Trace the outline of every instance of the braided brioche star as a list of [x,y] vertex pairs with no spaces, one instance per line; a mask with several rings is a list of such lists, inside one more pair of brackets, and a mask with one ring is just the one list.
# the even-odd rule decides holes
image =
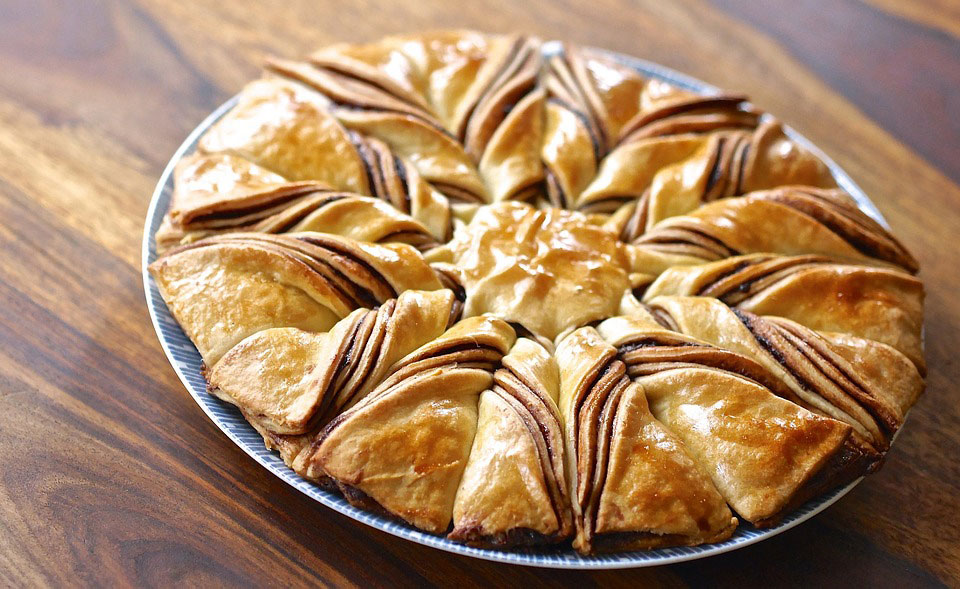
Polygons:
[[359,507],[471,546],[507,548],[565,544],[584,554],[723,542],[743,520],[759,527],[774,525],[803,502],[878,469],[908,411],[924,390],[923,291],[917,260],[839,187],[828,165],[741,94],[701,94],[636,72],[603,52],[570,46],[547,55],[536,37],[442,31],[324,48],[301,61],[270,59],[264,77],[244,87],[232,109],[201,136],[197,151],[178,162],[170,207],[155,238],[161,257],[148,267],[165,302],[203,359],[210,394],[234,406],[292,470]]

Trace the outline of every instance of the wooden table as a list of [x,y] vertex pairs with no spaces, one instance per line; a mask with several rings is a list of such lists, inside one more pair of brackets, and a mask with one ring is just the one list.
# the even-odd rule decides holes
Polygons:
[[[783,1],[762,12],[749,0],[630,3],[626,0],[557,1],[541,4],[503,0],[463,3],[447,0],[393,3],[300,1],[273,5],[215,0],[70,1],[3,0],[0,14],[0,585],[399,584],[664,584],[960,584],[960,359],[960,273],[955,249],[960,229],[960,5],[955,0]],[[667,64],[725,88],[742,90],[820,145],[874,198],[898,234],[920,258],[927,287],[928,388],[883,469],[818,518],[776,538],[720,557],[670,567],[597,573],[559,572],[493,564],[441,553],[362,526],[315,503],[270,475],[234,446],[198,409],[163,356],[146,312],[138,265],[143,221],[152,187],[174,149],[202,118],[254,76],[264,55],[296,56],[332,41],[374,39],[386,33],[457,26],[496,31],[520,30],[618,50]]]

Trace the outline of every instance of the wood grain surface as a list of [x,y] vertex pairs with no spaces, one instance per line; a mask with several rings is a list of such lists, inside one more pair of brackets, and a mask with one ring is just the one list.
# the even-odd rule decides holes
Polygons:
[[[667,2],[615,0],[524,2],[515,0],[391,2],[308,0],[273,3],[214,0],[79,1],[1,0],[0,5],[0,586],[345,585],[668,585],[960,585],[960,359],[960,258],[956,250],[960,221],[960,12],[957,0],[789,0],[761,3],[745,0]],[[153,185],[174,149],[204,116],[254,76],[265,55],[297,56],[332,41],[375,39],[385,34],[448,27],[527,32],[622,51],[669,65],[722,87],[744,91],[821,146],[869,193],[922,264],[927,290],[928,389],[881,470],[816,519],[771,540],[715,558],[654,569],[586,573],[520,568],[453,556],[385,535],[332,512],[283,484],[235,447],[202,413],[175,377],[152,331],[142,293],[139,258],[143,222]]]

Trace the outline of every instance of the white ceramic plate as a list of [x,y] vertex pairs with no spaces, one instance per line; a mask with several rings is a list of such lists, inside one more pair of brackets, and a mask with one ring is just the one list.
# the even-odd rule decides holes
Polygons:
[[[517,552],[472,548],[432,535],[353,507],[337,494],[324,491],[298,476],[282,462],[278,455],[265,449],[261,436],[248,424],[235,407],[208,394],[201,372],[201,357],[169,312],[146,268],[156,257],[154,235],[168,207],[173,188],[173,168],[179,160],[194,151],[200,135],[226,113],[236,102],[236,96],[214,111],[192,132],[172,157],[157,184],[146,219],[142,250],[143,279],[149,312],[164,351],[184,385],[210,419],[235,443],[265,468],[295,488],[326,506],[360,522],[402,538],[442,550],[493,561],[542,567],[580,569],[605,569],[652,566],[686,561],[724,553],[772,537],[809,519],[837,501],[861,480],[812,500],[785,518],[778,526],[762,531],[742,522],[733,536],[725,542],[694,547],[684,547],[584,557],[569,549]],[[714,92],[716,88],[662,66],[627,56],[607,52],[612,58],[645,74],[695,91]],[[872,202],[844,171],[807,140],[793,130],[787,129],[789,136],[820,156],[831,169],[839,185],[854,197],[865,212],[885,226],[886,222]],[[544,45],[545,53],[555,53],[560,49],[557,41]]]

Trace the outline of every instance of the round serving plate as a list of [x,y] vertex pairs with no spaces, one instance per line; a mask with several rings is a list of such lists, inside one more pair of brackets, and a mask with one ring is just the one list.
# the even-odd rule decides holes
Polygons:
[[[209,418],[238,446],[261,465],[287,483],[320,503],[357,521],[402,538],[446,551],[487,560],[531,566],[576,569],[608,569],[653,566],[697,559],[728,552],[772,537],[798,525],[824,510],[850,491],[861,479],[812,500],[790,514],[776,527],[760,530],[743,521],[733,536],[725,542],[693,547],[682,547],[582,557],[570,548],[520,552],[474,548],[420,531],[412,527],[354,507],[337,494],[325,491],[302,478],[284,464],[277,454],[266,449],[260,435],[246,421],[235,407],[208,394],[201,369],[201,356],[169,312],[147,268],[157,257],[154,236],[168,207],[173,190],[173,168],[180,159],[194,152],[200,136],[237,102],[235,96],[219,107],[193,130],[168,163],[154,191],[146,219],[142,249],[142,271],[148,309],[163,349],[181,381]],[[698,92],[715,93],[717,88],[663,66],[621,54],[603,51],[609,57],[646,75]],[[867,196],[839,166],[801,135],[788,127],[786,131],[791,138],[817,154],[830,168],[839,186],[852,195],[861,209],[884,226],[888,224]],[[543,49],[546,54],[556,54],[560,49],[559,42],[548,42]]]

